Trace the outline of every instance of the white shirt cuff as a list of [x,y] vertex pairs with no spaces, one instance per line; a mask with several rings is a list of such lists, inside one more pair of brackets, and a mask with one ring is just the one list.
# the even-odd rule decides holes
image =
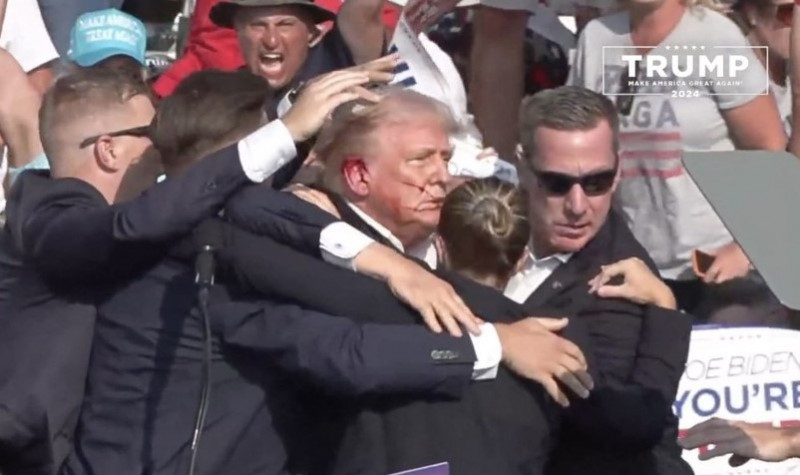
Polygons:
[[324,260],[339,267],[355,270],[354,260],[364,249],[375,241],[343,221],[338,221],[327,226],[321,231],[320,238],[320,250]]
[[284,124],[279,120],[274,120],[267,124],[238,142],[237,146],[242,167],[247,177],[253,182],[260,183],[267,179],[288,162],[295,158],[297,152],[293,138]]
[[469,333],[476,355],[476,361],[474,365],[472,379],[475,380],[488,380],[496,378],[498,369],[502,359],[502,348],[499,337],[494,326],[488,323],[480,325],[481,335],[477,336]]

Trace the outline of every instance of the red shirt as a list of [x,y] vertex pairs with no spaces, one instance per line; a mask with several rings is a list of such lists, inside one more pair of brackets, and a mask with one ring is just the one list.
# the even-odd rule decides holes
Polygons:
[[184,78],[197,71],[205,69],[236,70],[244,65],[244,60],[240,51],[237,35],[233,29],[221,28],[212,23],[209,14],[213,6],[221,0],[197,0],[194,12],[190,21],[190,29],[185,53],[173,65],[158,78],[153,87],[156,94],[162,97],[169,95]]

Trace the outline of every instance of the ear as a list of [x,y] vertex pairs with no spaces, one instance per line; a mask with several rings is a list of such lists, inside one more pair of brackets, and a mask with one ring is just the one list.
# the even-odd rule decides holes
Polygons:
[[94,153],[96,162],[101,169],[107,172],[115,172],[120,170],[122,165],[119,159],[119,151],[115,150],[114,141],[108,136],[102,136],[94,143]]
[[621,168],[622,170],[621,163],[619,157],[616,159],[617,167],[615,178],[612,186],[611,193],[613,194],[617,189],[619,183],[621,179]]
[[325,35],[325,34],[319,27],[315,25],[311,25],[309,29],[309,34],[308,39],[309,47],[312,48],[319,44]]
[[349,190],[357,196],[363,198],[369,195],[371,178],[368,170],[362,158],[356,157],[346,157],[342,163],[340,171],[344,182]]

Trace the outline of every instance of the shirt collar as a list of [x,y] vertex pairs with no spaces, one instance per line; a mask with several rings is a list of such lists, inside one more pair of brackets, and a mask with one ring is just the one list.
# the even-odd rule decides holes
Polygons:
[[395,246],[399,251],[404,253],[405,249],[402,243],[393,233],[362,210],[352,203],[348,202],[348,206],[364,221],[375,230]]
[[529,267],[537,265],[546,264],[555,261],[559,264],[563,264],[567,262],[571,257],[574,253],[555,253],[542,258],[536,258],[531,245],[530,244],[527,252],[526,259],[525,267]]
[[413,257],[425,261],[431,268],[436,268],[436,265],[438,257],[434,243],[434,236],[433,234],[426,238],[418,245],[406,250],[401,241],[389,230],[351,202],[347,202],[348,206],[366,223],[390,242],[396,249],[402,253],[406,253]]

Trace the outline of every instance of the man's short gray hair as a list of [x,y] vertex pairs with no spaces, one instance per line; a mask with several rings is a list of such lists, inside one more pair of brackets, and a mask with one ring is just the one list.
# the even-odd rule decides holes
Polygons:
[[413,123],[422,115],[428,114],[439,118],[447,133],[452,135],[459,132],[459,126],[448,106],[437,100],[408,89],[390,87],[380,92],[381,100],[377,103],[366,104],[361,101],[354,101],[344,104],[335,110],[330,121],[320,133],[315,149],[318,157],[325,165],[325,184],[332,189],[336,188],[343,160],[351,156],[363,157],[369,153],[373,144],[372,135],[377,129],[388,125]]
[[538,128],[543,127],[563,131],[586,131],[594,128],[604,121],[609,125],[613,134],[613,151],[616,156],[618,151],[619,131],[619,120],[617,110],[613,102],[603,95],[585,88],[574,86],[562,86],[557,88],[544,90],[524,99],[521,106],[519,115],[520,141],[523,155],[522,159],[530,161],[534,160],[537,152],[535,134]]

